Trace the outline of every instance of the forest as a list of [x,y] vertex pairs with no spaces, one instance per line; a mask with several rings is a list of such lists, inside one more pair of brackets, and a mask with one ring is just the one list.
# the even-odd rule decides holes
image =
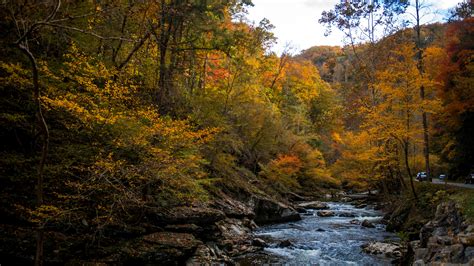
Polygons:
[[[233,264],[232,257],[252,250],[245,243],[255,241],[229,230],[234,225],[245,229],[260,225],[301,219],[294,201],[344,193],[378,192],[380,200],[404,199],[420,209],[437,207],[415,205],[426,200],[426,188],[414,178],[423,171],[430,180],[444,174],[449,182],[462,182],[474,172],[474,21],[471,1],[460,2],[441,22],[423,24],[420,17],[425,7],[417,0],[343,1],[323,13],[319,21],[328,31],[342,31],[346,42],[344,46],[317,46],[295,53],[289,49],[278,55],[271,49],[278,40],[273,33],[274,26],[266,19],[256,23],[247,19],[247,9],[254,5],[251,0],[116,0],[92,1],[55,0],[4,1],[0,5],[0,264],[71,265],[97,265],[91,262],[118,265],[179,265],[193,262],[214,261]],[[474,194],[462,191],[468,200],[465,212],[474,217]],[[460,192],[434,190],[430,197]],[[198,257],[206,247],[213,259]],[[412,8],[415,12],[408,22],[402,19]],[[474,246],[473,237],[463,250]],[[168,238],[176,238],[178,243],[168,243]]]

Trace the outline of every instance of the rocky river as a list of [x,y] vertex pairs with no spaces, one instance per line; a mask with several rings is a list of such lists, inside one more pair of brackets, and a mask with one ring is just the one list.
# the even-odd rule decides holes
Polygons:
[[[385,231],[385,226],[379,223],[383,214],[369,206],[360,206],[356,207],[347,203],[327,203],[329,209],[324,211],[312,209],[308,209],[302,215],[302,221],[263,226],[254,232],[254,236],[266,242],[266,247],[260,252],[244,256],[237,259],[239,265],[260,265],[264,264],[291,265],[390,265],[393,259],[381,254],[373,255],[364,252],[362,246],[367,243],[380,242],[398,242],[397,235]],[[320,216],[327,215],[327,217]]]

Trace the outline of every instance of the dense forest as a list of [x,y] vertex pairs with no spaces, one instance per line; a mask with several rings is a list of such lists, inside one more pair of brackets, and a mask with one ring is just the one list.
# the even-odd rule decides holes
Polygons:
[[[144,259],[129,249],[127,240],[155,232],[189,230],[168,228],[176,220],[205,216],[212,223],[223,212],[227,217],[264,223],[284,220],[294,213],[290,202],[293,198],[337,193],[342,190],[355,192],[377,190],[388,196],[396,196],[406,191],[415,198],[419,197],[413,179],[417,172],[426,172],[430,179],[444,173],[452,180],[462,180],[474,170],[474,91],[473,86],[474,28],[471,2],[460,3],[450,14],[448,22],[422,25],[418,17],[409,24],[395,21],[407,9],[408,1],[386,1],[369,5],[361,1],[350,4],[342,2],[323,14],[320,21],[330,30],[336,27],[347,35],[345,47],[316,46],[295,55],[285,50],[280,56],[270,50],[276,41],[271,22],[265,19],[256,24],[246,18],[246,9],[253,5],[250,0],[90,1],[57,0],[7,1],[0,2],[0,218],[0,253],[2,257],[26,263],[63,263],[80,258],[87,260],[107,257],[112,262],[139,263],[168,260],[166,256]],[[354,31],[369,15],[373,17],[371,27]],[[206,243],[209,232],[195,233]],[[226,243],[212,239],[223,249],[231,250]],[[285,219],[282,210],[292,211]],[[423,12],[417,1],[416,12]],[[119,252],[114,244],[123,243]],[[266,210],[274,208],[279,216]],[[122,254],[117,259],[110,254]]]

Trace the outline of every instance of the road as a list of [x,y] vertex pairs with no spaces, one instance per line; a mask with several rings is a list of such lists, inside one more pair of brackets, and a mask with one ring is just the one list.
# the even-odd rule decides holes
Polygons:
[[[474,189],[474,184],[455,183],[451,182],[447,182],[447,185],[460,187],[465,188]],[[432,183],[435,184],[444,185],[445,183],[445,182],[439,179],[435,178]]]

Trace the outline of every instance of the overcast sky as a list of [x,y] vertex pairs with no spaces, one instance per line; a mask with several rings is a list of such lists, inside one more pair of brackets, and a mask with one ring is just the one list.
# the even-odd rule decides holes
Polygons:
[[[253,0],[254,7],[249,8],[249,13],[248,18],[257,24],[261,19],[266,18],[276,27],[273,31],[278,39],[278,43],[273,49],[279,53],[281,52],[286,43],[291,43],[291,46],[297,51],[308,48],[315,45],[342,45],[342,35],[336,29],[329,37],[324,36],[325,28],[317,22],[321,15],[322,11],[331,9],[340,0]],[[441,12],[435,17],[428,18],[432,23],[435,20],[442,20],[446,10],[455,6],[461,0],[424,0],[432,5],[432,9]]]

